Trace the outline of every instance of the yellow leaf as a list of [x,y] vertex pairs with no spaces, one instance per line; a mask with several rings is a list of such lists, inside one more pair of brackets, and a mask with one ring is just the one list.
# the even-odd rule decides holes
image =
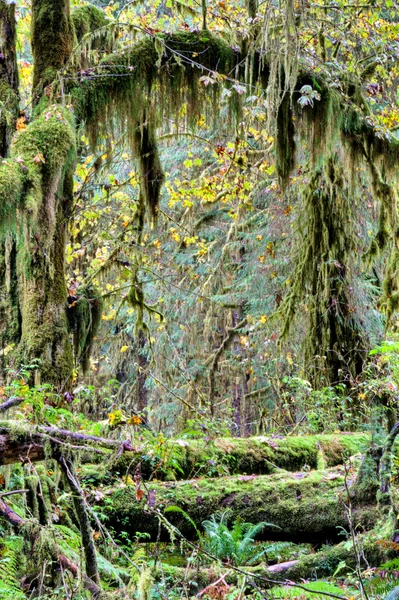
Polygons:
[[129,346],[125,345],[126,346],[122,346],[120,350],[121,353],[125,353],[129,348]]

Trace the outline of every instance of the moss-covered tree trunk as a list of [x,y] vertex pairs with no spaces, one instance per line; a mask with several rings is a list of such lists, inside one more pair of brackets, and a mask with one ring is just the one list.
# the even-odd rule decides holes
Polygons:
[[[0,5],[0,101],[1,105],[0,128],[0,156],[4,158],[9,156],[12,136],[14,132],[19,109],[18,94],[18,74],[16,54],[16,35],[15,4],[7,4],[5,0],[1,0]],[[6,360],[6,354],[5,349],[12,344],[18,343],[20,335],[20,318],[18,298],[18,288],[16,268],[16,242],[14,233],[9,229],[0,243],[0,378],[4,375]]]
[[17,140],[15,146],[21,145],[21,150],[35,155],[28,159],[36,165],[39,172],[29,181],[30,187],[23,204],[18,222],[19,251],[17,256],[22,329],[19,350],[19,362],[26,364],[38,363],[36,381],[44,380],[63,388],[68,385],[73,368],[73,358],[68,329],[64,259],[67,223],[73,197],[73,175],[75,163],[74,146],[74,136],[71,123],[67,123],[68,117],[56,110],[49,111],[46,107],[50,88],[40,95],[46,86],[51,86],[59,70],[64,66],[72,51],[74,38],[68,0],[34,0],[32,6],[32,48],[34,59],[34,103],[40,107],[40,123],[33,121],[29,135],[25,135],[25,141]]

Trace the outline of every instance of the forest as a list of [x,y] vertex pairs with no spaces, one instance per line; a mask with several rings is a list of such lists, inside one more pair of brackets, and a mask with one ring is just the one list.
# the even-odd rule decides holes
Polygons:
[[387,0],[0,0],[0,600],[258,600],[287,599],[399,600],[399,1]]

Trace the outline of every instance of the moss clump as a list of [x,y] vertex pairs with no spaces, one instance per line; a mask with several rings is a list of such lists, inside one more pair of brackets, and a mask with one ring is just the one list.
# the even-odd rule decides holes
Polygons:
[[5,159],[0,161],[0,221],[2,229],[6,226],[8,228],[11,220],[11,224],[15,223],[16,213],[16,208],[20,201],[23,188],[23,176],[21,164],[20,164],[13,159]]
[[87,3],[82,6],[75,7],[71,14],[72,22],[77,42],[81,42],[85,35],[92,33],[106,25],[108,21],[103,11],[99,8],[89,3]]

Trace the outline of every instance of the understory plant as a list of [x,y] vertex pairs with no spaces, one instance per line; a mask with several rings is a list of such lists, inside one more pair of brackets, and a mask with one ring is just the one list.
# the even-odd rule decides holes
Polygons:
[[236,566],[243,565],[251,565],[259,563],[266,552],[266,548],[255,545],[256,536],[267,527],[275,527],[271,523],[263,522],[256,524],[244,522],[239,516],[229,528],[228,522],[229,510],[223,513],[218,515],[212,515],[211,519],[202,522],[205,532],[202,538],[202,544],[205,550],[213,556],[225,562],[228,562]]

